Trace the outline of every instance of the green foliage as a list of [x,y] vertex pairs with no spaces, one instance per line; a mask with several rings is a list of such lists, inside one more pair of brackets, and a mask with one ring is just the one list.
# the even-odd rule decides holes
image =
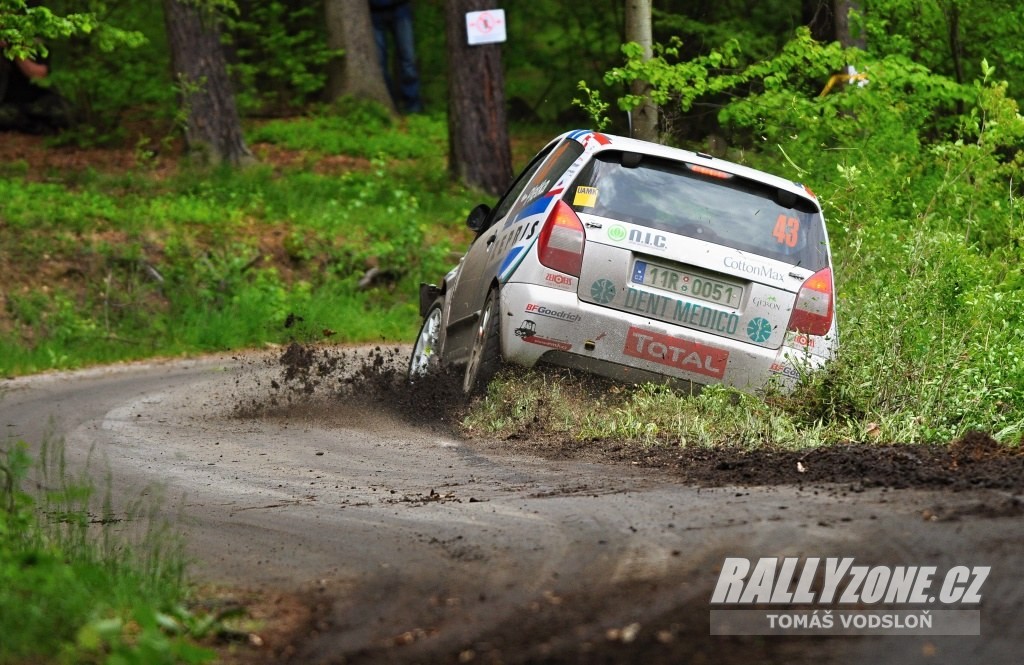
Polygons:
[[964,83],[982,77],[981,54],[985,55],[1018,90],[1024,79],[1024,56],[1018,46],[1020,42],[1020,26],[1024,24],[1024,6],[1013,0],[956,0],[952,2],[919,3],[912,0],[872,0],[863,4],[862,23],[869,48],[876,53],[902,56],[920,64],[931,71]]
[[[144,43],[144,37],[136,31],[122,29],[106,22],[96,14],[95,8],[98,3],[90,3],[86,10],[63,13],[46,6],[28,6],[25,0],[0,0],[0,15],[4,19],[0,29],[0,43],[4,43],[3,52],[5,56],[15,58],[31,58],[48,55],[49,49],[48,43],[80,35],[91,35],[101,50],[110,51],[123,46],[134,47]],[[83,9],[79,4],[75,9]]]
[[597,131],[603,131],[611,124],[611,120],[607,115],[609,104],[603,101],[599,90],[591,89],[584,80],[578,83],[578,88],[582,93],[586,95],[587,99],[573,98],[573,104],[581,108],[590,118],[593,126]]
[[304,150],[351,157],[407,159],[435,159],[444,157],[446,135],[437,120],[421,115],[413,115],[404,119],[404,127],[397,125],[384,108],[374,103],[347,98],[307,118],[271,121],[254,128],[250,134],[252,141],[272,143],[294,150]]
[[128,139],[130,131],[169,134],[173,127],[174,90],[171,82],[163,13],[159,3],[139,3],[128,0],[89,0],[85,3],[57,0],[48,4],[65,11],[85,6],[101,25],[118,25],[133,36],[132,40],[113,44],[104,31],[92,31],[52,44],[51,72],[49,78],[55,88],[70,101],[75,113],[76,124],[61,135],[60,142],[86,146],[111,144]]
[[622,38],[623,15],[621,3],[611,3],[597,12],[567,12],[559,3],[518,3],[515,10],[507,12],[509,43],[502,51],[506,67],[506,97],[510,102],[510,116],[513,120],[537,123],[578,123],[569,104],[575,94],[577,81],[583,78],[592,80],[611,65]]
[[[17,168],[0,179],[0,196],[5,202],[0,229],[0,243],[12,248],[7,264],[17,284],[6,285],[0,319],[0,374],[22,373],[112,360],[288,342],[291,338],[322,339],[326,329],[333,341],[404,340],[413,335],[419,322],[416,295],[419,281],[434,281],[450,267],[450,248],[464,244],[458,223],[477,200],[477,195],[450,184],[444,166],[445,128],[441,120],[415,115],[398,124],[372,107],[352,105],[351,124],[383,152],[370,160],[326,153],[335,135],[347,132],[344,117],[319,128],[316,119],[295,121],[300,130],[286,135],[312,139],[319,151],[306,151],[296,167],[260,166],[244,170],[186,171],[160,179],[143,172],[120,175],[69,172],[38,183]],[[378,278],[360,284],[374,266]],[[417,152],[417,161],[391,161]],[[283,148],[260,142],[256,151]],[[300,318],[304,326],[286,326],[284,322]]]
[[[816,43],[803,28],[776,56],[742,66],[737,45],[673,63],[679,44],[673,43],[647,62],[631,44],[623,48],[628,63],[609,72],[605,81],[622,85],[638,78],[652,82],[657,101],[689,110],[709,98],[730,96],[717,115],[735,143],[755,147],[734,156],[760,168],[809,182],[820,197],[830,223],[838,289],[840,356],[825,372],[809,377],[795,396],[769,398],[768,403],[796,425],[796,439],[839,441],[878,437],[884,441],[946,442],[972,429],[988,431],[1006,443],[1019,441],[1024,428],[1024,336],[1021,325],[1020,261],[1024,245],[1020,191],[1024,161],[1019,149],[1024,133],[1024,122],[1005,82],[994,80],[995,68],[984,58],[978,63],[979,79],[965,86],[898,53],[882,56]],[[854,64],[867,78],[821,93],[830,74],[848,64]],[[739,439],[775,412],[769,410],[739,429]],[[631,409],[627,414],[638,423],[658,423],[657,414],[639,416]],[[620,419],[611,431],[626,435],[634,421]],[[628,95],[619,99],[624,109],[638,101]]]
[[[105,142],[120,136],[121,113],[128,103],[137,104],[150,102],[161,91],[158,87],[163,71],[159,65],[152,66],[151,51],[142,48],[157,36],[157,45],[162,38],[161,12],[156,5],[158,35],[144,29],[136,19],[154,13],[149,3],[106,2],[101,0],[89,0],[85,3],[60,0],[26,9],[23,0],[0,0],[0,14],[5,18],[0,30],[0,43],[6,42],[5,54],[14,58],[50,56],[51,71],[46,81],[71,101],[76,113],[77,126],[63,136],[61,140],[87,144]],[[75,63],[72,70],[64,68],[68,63]],[[129,49],[135,56],[125,56]]]
[[272,111],[292,109],[307,103],[322,90],[325,82],[324,66],[331,58],[341,54],[327,48],[321,5],[297,6],[293,3],[275,1],[267,3],[257,2],[243,2],[238,16],[229,16],[226,22],[226,37],[236,60],[230,65],[231,73],[238,83],[236,100],[240,111]]
[[708,387],[695,396],[661,385],[648,384],[625,386],[596,381],[581,382],[580,377],[565,371],[528,371],[506,370],[489,385],[487,396],[477,403],[461,424],[467,431],[538,437],[546,435],[583,440],[612,439],[630,440],[646,445],[776,447],[807,447],[821,445],[829,435],[822,426],[804,425],[796,415],[754,396],[723,387]]
[[[0,642],[0,662],[149,663],[209,663],[215,654],[198,646],[200,619],[184,609],[183,556],[180,546],[172,545],[176,537],[157,521],[155,507],[141,502],[123,515],[115,515],[107,498],[98,504],[96,492],[86,477],[72,478],[65,468],[62,445],[43,445],[38,463],[34,464],[23,442],[0,449],[0,590],[0,629],[6,637]],[[137,542],[112,532],[120,519],[131,519],[147,526]],[[23,489],[32,470],[42,478],[45,491],[33,495]]]

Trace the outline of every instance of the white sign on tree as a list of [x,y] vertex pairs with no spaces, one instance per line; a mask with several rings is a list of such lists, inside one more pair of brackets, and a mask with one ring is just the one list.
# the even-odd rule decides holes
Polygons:
[[506,42],[506,32],[505,13],[503,9],[488,10],[471,12],[466,13],[466,21],[468,44],[475,45]]

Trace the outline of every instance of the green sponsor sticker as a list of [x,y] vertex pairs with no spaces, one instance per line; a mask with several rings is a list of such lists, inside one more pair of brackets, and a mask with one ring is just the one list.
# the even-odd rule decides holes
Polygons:
[[750,339],[757,343],[762,343],[768,340],[772,331],[772,327],[769,321],[764,318],[759,317],[751,320],[747,327],[747,334]]
[[611,302],[615,297],[617,289],[614,283],[606,279],[599,279],[592,284],[591,291],[591,295],[595,301],[600,304],[606,304]]
[[627,232],[624,226],[618,225],[608,227],[607,234],[610,240],[617,241],[625,240],[627,236]]

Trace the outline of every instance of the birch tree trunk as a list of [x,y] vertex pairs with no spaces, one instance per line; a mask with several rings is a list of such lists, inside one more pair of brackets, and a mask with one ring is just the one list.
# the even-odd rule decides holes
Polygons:
[[[652,17],[652,0],[627,0],[625,16],[625,38],[627,42],[635,42],[643,48],[644,59],[648,60],[653,56]],[[630,112],[632,136],[641,140],[658,141],[658,120],[659,112],[657,107],[650,98],[650,83],[639,80],[632,82],[630,88],[631,94],[641,96],[645,99],[641,105]]]

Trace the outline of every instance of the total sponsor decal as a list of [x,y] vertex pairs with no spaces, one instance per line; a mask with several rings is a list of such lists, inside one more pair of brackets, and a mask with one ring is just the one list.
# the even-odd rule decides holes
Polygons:
[[528,303],[525,308],[525,313],[533,314],[571,323],[577,323],[582,317],[579,313],[573,312],[569,312],[562,310],[555,310],[539,304],[533,303]]
[[627,290],[623,306],[632,311],[664,320],[670,320],[694,327],[702,328],[712,332],[733,335],[738,329],[740,317],[734,313],[724,311],[667,296],[656,295],[630,287]]
[[715,378],[723,378],[728,363],[729,351],[631,326],[628,331],[623,351],[625,355],[692,372]]
[[756,278],[768,279],[777,282],[782,282],[786,279],[782,273],[767,266],[749,263],[744,260],[731,257],[726,257],[723,262],[726,268],[737,271]]
[[[982,601],[982,588],[991,571],[989,566],[956,565],[946,570],[926,565],[857,565],[854,557],[830,558],[765,557],[755,560],[739,557],[727,557],[723,564],[710,601],[712,605],[730,607],[758,605],[759,609],[711,610],[711,634],[726,635],[783,634],[846,634],[980,635],[980,609],[962,609],[964,605],[978,608]],[[806,609],[763,609],[764,605],[801,606]],[[813,608],[833,605],[844,606],[839,610]],[[919,609],[935,605],[940,609]],[[901,608],[913,604],[914,609]]]
[[567,275],[556,273],[545,273],[545,282],[552,284],[558,287],[569,287],[574,289],[576,284],[575,278]]

